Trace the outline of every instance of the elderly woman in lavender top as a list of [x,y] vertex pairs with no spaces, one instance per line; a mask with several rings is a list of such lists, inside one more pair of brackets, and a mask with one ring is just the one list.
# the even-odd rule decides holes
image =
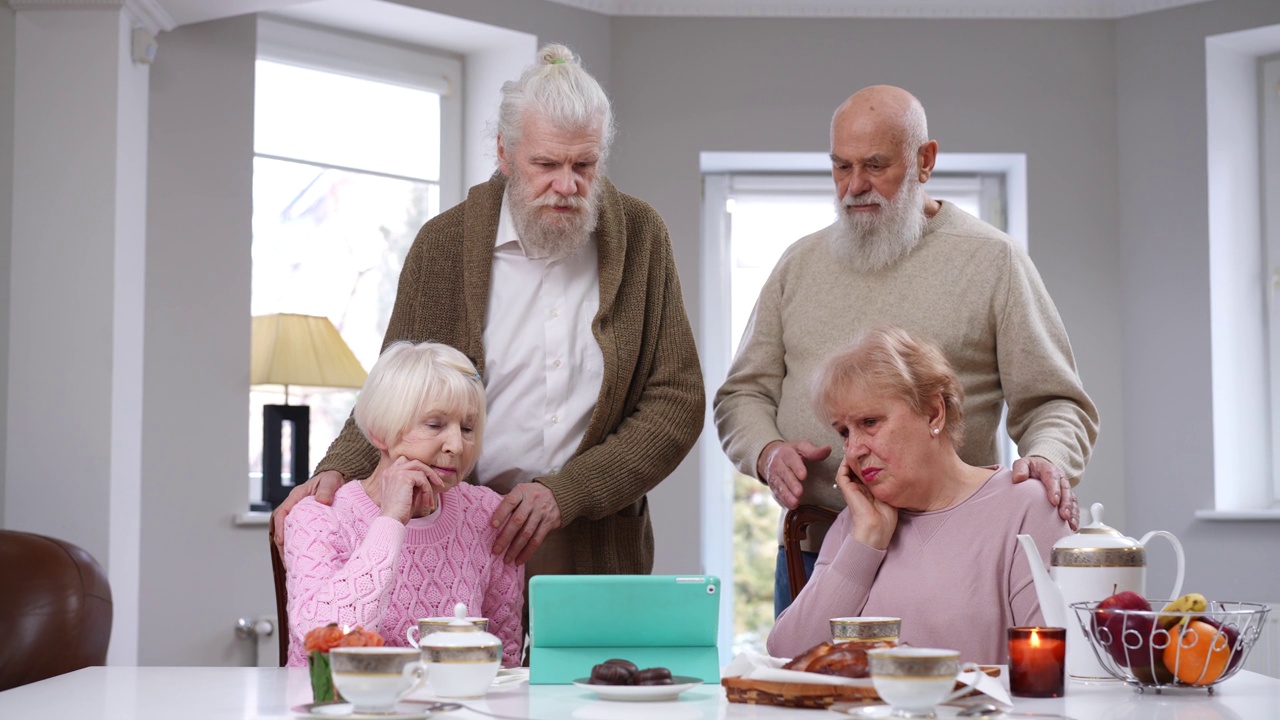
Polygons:
[[1015,539],[1020,532],[1032,535],[1045,557],[1055,541],[1071,532],[1069,526],[1043,498],[1043,489],[1031,483],[1013,484],[1008,468],[968,466],[955,452],[963,440],[962,390],[948,362],[936,347],[897,328],[877,328],[825,363],[815,380],[815,406],[843,439],[844,458],[836,479],[846,503],[822,545],[813,576],[792,605],[780,615],[766,643],[771,655],[788,658],[830,638],[829,618],[849,616],[893,616],[902,618],[901,640],[915,646],[944,647],[960,650],[963,660],[993,664],[1006,662],[1006,627],[1043,623],[1029,566]]

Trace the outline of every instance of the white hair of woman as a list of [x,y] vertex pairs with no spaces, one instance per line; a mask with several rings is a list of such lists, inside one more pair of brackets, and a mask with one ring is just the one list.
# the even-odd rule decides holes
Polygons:
[[568,47],[558,44],[548,44],[539,51],[537,63],[527,67],[518,80],[503,83],[502,96],[495,129],[507,152],[513,151],[520,141],[523,118],[531,111],[555,126],[567,130],[600,129],[600,160],[602,164],[607,155],[615,130],[609,99],[597,81],[582,68],[578,59]]

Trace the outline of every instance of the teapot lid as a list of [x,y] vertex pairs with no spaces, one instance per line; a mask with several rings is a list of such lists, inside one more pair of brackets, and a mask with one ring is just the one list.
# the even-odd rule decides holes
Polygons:
[[1060,539],[1054,546],[1055,549],[1089,548],[1094,549],[1143,548],[1140,542],[1124,535],[1104,522],[1104,507],[1102,503],[1094,503],[1090,509],[1092,522],[1086,525],[1082,525],[1077,533]]
[[420,645],[434,647],[482,647],[502,644],[498,637],[481,629],[467,617],[467,608],[465,604],[460,602],[454,606],[454,619],[434,632],[424,638]]

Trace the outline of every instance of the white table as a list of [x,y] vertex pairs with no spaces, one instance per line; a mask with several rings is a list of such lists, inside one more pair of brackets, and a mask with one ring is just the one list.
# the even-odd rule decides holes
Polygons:
[[[189,667],[100,667],[90,668],[0,693],[0,720],[237,720],[293,717],[290,708],[310,701],[309,679],[304,669]],[[1242,672],[1216,688],[1216,694],[1187,690],[1140,694],[1118,683],[1069,685],[1066,698],[1047,700],[1016,699],[1015,711],[1066,714],[1078,720],[1273,720],[1280,717],[1280,680],[1249,672]],[[704,686],[684,693],[679,701],[658,703],[624,703],[599,701],[593,694],[573,686],[518,686],[496,689],[483,700],[463,702],[476,709],[515,718],[601,720],[663,720],[808,718],[815,720],[838,717],[828,712],[727,703],[720,685]],[[483,720],[486,716],[466,710],[439,715],[444,720]],[[426,690],[411,697],[431,697]]]

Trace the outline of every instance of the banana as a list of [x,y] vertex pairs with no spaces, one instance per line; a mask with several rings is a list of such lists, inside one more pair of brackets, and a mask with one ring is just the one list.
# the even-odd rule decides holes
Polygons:
[[[1199,593],[1187,593],[1168,604],[1163,608],[1162,613],[1197,613],[1205,611],[1209,605],[1206,597]],[[1191,619],[1191,615],[1167,615],[1161,614],[1158,618],[1158,623],[1167,630],[1178,624],[1185,625]]]

